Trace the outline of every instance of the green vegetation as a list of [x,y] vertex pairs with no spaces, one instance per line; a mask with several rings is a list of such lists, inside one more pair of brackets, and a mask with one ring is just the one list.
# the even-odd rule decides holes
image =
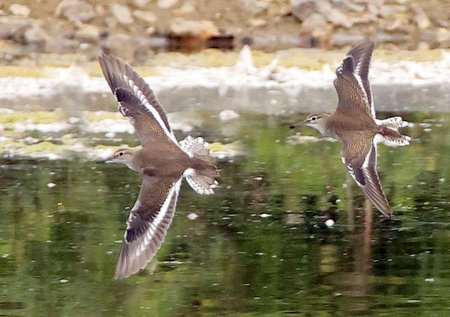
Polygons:
[[0,124],[11,124],[19,122],[25,122],[37,124],[40,123],[53,123],[58,121],[62,119],[63,115],[61,111],[35,111],[29,112],[15,111],[17,112],[5,113],[0,113]]

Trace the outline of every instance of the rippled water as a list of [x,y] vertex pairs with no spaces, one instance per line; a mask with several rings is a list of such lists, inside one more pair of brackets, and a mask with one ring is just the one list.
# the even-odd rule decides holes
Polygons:
[[[395,213],[394,222],[382,222],[379,213],[369,208],[360,190],[349,181],[339,158],[340,145],[336,142],[323,141],[299,143],[287,126],[302,115],[286,117],[247,115],[226,123],[209,122],[192,133],[225,143],[240,140],[245,150],[244,155],[218,162],[222,175],[217,193],[211,197],[196,195],[185,183],[182,188],[175,217],[162,247],[145,271],[126,280],[116,281],[112,279],[128,212],[136,198],[140,180],[135,173],[123,166],[97,164],[73,158],[59,161],[2,159],[0,172],[0,315],[34,316],[219,316],[447,316],[450,310],[450,116],[446,114],[404,113],[403,117],[415,124],[404,131],[413,138],[412,145],[401,148],[379,147],[379,174]],[[336,219],[335,227],[329,228],[324,223],[331,218]],[[303,129],[301,135],[317,135],[313,130]],[[123,135],[124,142],[134,142],[134,136]]]

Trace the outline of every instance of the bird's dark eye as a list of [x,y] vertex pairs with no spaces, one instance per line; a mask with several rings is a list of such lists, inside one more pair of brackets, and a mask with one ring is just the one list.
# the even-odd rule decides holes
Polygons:
[[317,118],[318,117],[314,116],[310,119],[313,121],[315,121]]
[[119,156],[123,156],[124,154],[124,152],[119,152]]

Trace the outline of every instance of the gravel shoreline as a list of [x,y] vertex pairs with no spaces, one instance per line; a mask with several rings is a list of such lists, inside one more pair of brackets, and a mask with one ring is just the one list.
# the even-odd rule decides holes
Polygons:
[[[229,106],[223,109],[243,110],[242,99],[231,103],[229,99],[239,99],[240,95],[247,98],[255,94],[255,99],[269,102],[268,106],[272,111],[262,109],[262,112],[270,112],[296,111],[289,104],[297,104],[298,100],[313,99],[317,101],[334,97],[333,79],[335,78],[334,70],[337,65],[324,64],[321,70],[306,70],[295,67],[278,67],[275,60],[265,67],[255,67],[250,57],[243,52],[236,65],[217,67],[158,67],[158,75],[144,78],[161,99],[166,99],[172,112],[177,110],[169,104],[177,104],[177,99],[183,100],[187,97],[210,103],[210,97],[218,103],[212,107],[220,109],[221,98],[227,99]],[[434,105],[434,111],[448,112],[450,107],[448,102],[450,82],[450,53],[444,50],[440,60],[422,62],[404,61],[391,63],[378,60],[373,61],[369,77],[374,88],[375,100],[377,96],[377,90],[384,91],[379,98],[387,98],[385,90],[401,89],[407,91],[422,91],[423,97],[431,96],[442,99],[441,105]],[[81,67],[57,68],[47,77],[40,78],[8,77],[0,78],[0,98],[4,103],[27,102],[40,99],[49,100],[76,95],[80,98],[85,95],[103,95],[109,93],[109,88],[102,77],[91,77]],[[396,109],[406,111],[421,110],[414,108]],[[324,96],[315,96],[323,91],[327,91]],[[262,98],[261,94],[270,98]],[[88,105],[84,110],[90,109]]]

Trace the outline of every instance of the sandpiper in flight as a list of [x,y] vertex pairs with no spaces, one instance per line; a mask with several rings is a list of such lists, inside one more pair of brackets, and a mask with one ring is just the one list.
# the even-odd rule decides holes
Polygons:
[[106,161],[126,164],[129,168],[143,175],[143,180],[137,200],[128,217],[126,230],[124,235],[123,244],[117,264],[115,275],[116,279],[126,278],[144,268],[160,247],[173,217],[182,178],[185,177],[192,188],[199,194],[212,194],[217,184],[216,179],[218,173],[207,148],[202,138],[193,138],[189,136],[182,141],[178,143],[170,126],[166,115],[149,86],[129,65],[114,57],[103,54],[99,56],[100,66],[109,85],[118,102],[118,109],[127,118],[134,127],[138,138],[141,144],[139,148],[120,148]]
[[315,128],[323,135],[342,141],[343,147],[341,154],[342,161],[356,182],[362,189],[367,197],[386,217],[390,217],[392,212],[381,185],[376,168],[377,162],[377,143],[381,142],[390,146],[403,146],[409,144],[410,137],[401,134],[397,129],[406,126],[407,122],[403,121],[401,117],[393,117],[383,120],[376,120],[372,94],[368,78],[369,67],[374,45],[370,40],[362,40],[354,45],[345,56],[341,64],[336,70],[337,78],[333,81],[338,95],[338,104],[334,113],[311,113],[304,121],[290,127],[292,128],[302,124]]

